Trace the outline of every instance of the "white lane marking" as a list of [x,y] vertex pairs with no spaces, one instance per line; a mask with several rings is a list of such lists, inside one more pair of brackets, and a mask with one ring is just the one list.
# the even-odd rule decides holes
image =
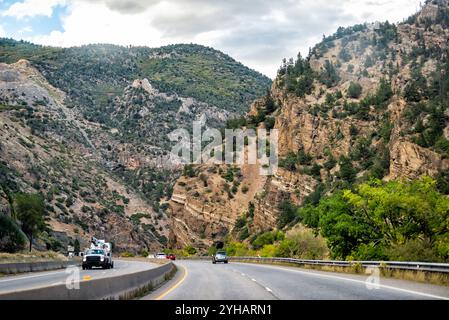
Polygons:
[[267,287],[266,287],[265,286],[266,291],[271,292],[273,291],[269,288]]
[[245,276],[245,274],[243,273],[240,274],[243,276]]
[[[329,278],[341,280],[351,282],[357,283],[365,285],[367,283],[364,281],[353,279],[337,276],[320,274],[311,272],[307,272],[298,270],[294,270],[285,268],[281,268],[266,266],[262,266],[258,265],[258,267],[268,268],[273,269],[280,269],[291,272],[318,277],[325,278]],[[440,296],[421,292],[405,289],[395,287],[381,284],[379,284],[379,287],[383,288],[402,292],[410,294],[418,295],[438,299],[445,300],[449,300],[449,297]]]
[[251,280],[254,282],[256,282],[256,279],[252,278]]
[[55,275],[61,273],[65,273],[65,269],[64,271],[60,271],[49,273],[34,275],[27,276],[23,276],[6,279],[4,279],[0,280],[0,282],[16,281],[19,280],[34,278],[47,276],[50,275]]

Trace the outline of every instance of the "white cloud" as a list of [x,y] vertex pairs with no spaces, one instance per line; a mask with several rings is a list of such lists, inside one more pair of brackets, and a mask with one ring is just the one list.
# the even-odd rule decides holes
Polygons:
[[2,12],[2,16],[9,16],[21,19],[25,17],[44,16],[51,17],[53,12],[54,7],[60,4],[64,4],[67,0],[25,0],[22,2],[17,2],[11,5],[6,11]]
[[64,31],[54,31],[47,35],[33,37],[32,40],[42,44],[61,46],[77,46],[92,43],[108,43],[126,45],[145,45],[158,46],[162,44],[159,40],[161,37],[161,33],[151,27],[147,16],[141,14],[133,15],[124,15],[105,6],[100,4],[94,4],[83,2],[75,2],[70,7],[70,14],[62,18],[62,26]]
[[[323,34],[329,35],[335,31],[338,26],[347,26],[368,21],[384,20],[399,21],[414,13],[418,7],[420,0],[343,0],[339,1],[317,0],[280,0],[276,1],[264,0],[243,1],[239,0],[217,1],[201,0],[67,0],[67,13],[62,19],[62,31],[54,31],[46,35],[36,35],[28,40],[43,44],[62,46],[81,45],[91,43],[110,43],[124,45],[145,45],[153,47],[175,43],[196,43],[214,47],[225,52],[247,65],[270,76],[274,77],[283,57],[296,57],[298,50],[307,55],[308,49],[320,40]],[[63,0],[25,0],[22,4],[27,3],[35,6],[26,8],[17,4],[10,7],[7,12],[19,18],[38,14],[50,16],[52,8]],[[45,3],[38,6],[37,2]]]
[[25,27],[24,27],[19,30],[18,31],[19,34],[31,33],[33,31],[32,27],[28,26],[27,26]]

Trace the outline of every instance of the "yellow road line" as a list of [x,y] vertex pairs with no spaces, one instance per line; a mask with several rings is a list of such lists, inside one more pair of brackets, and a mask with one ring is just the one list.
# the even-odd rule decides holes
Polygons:
[[182,284],[188,275],[187,269],[185,267],[181,267],[183,270],[183,275],[181,279],[175,284],[171,287],[169,288],[156,298],[153,300],[159,300],[163,299],[163,298]]

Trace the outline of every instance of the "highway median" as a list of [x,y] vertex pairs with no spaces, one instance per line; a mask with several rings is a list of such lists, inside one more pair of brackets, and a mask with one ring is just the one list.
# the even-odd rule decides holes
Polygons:
[[17,291],[4,293],[0,294],[0,300],[121,300],[138,298],[144,295],[158,287],[171,278],[176,272],[176,267],[173,263],[169,262],[151,269],[122,275],[102,278],[97,279],[87,278],[80,279],[68,284],[64,283]]

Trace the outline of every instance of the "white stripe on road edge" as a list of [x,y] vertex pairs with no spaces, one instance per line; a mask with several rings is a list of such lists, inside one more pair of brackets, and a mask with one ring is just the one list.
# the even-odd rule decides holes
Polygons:
[[[280,269],[292,272],[299,273],[312,276],[324,278],[330,278],[347,281],[366,285],[366,282],[364,281],[353,279],[338,276],[321,274],[316,273],[290,269],[288,268],[275,267],[263,265],[256,265],[259,267],[274,269]],[[387,289],[398,291],[411,294],[423,296],[431,298],[439,299],[444,300],[449,300],[449,297],[440,296],[421,292],[405,289],[395,287],[381,284],[375,284],[382,288]]]
[[269,288],[267,287],[266,287],[265,286],[266,291],[271,292],[273,291]]
[[255,282],[256,282],[256,279],[252,278],[251,280]]

